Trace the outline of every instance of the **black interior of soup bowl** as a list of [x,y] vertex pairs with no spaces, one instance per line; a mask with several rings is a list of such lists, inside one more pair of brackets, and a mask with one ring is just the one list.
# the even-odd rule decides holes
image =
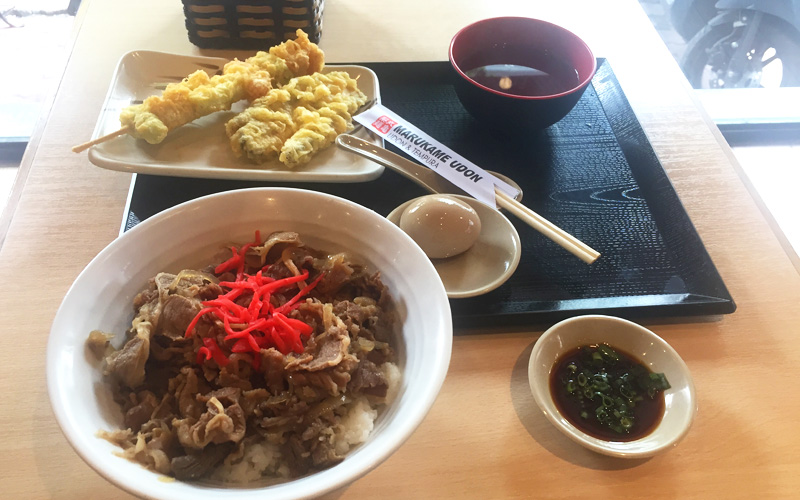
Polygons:
[[461,103],[476,119],[497,131],[514,134],[525,133],[545,128],[559,121],[574,107],[592,78],[596,69],[596,61],[589,47],[578,37],[564,28],[541,20],[516,17],[502,17],[479,21],[460,30],[451,41],[449,58],[453,68],[455,89]]

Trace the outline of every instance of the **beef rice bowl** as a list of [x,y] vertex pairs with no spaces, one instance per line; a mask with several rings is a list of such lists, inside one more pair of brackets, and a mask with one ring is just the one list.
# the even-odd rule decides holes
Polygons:
[[381,408],[394,397],[400,376],[392,346],[396,320],[389,293],[377,272],[370,273],[343,253],[330,254],[304,245],[296,232],[275,232],[262,241],[258,231],[254,241],[230,249],[203,269],[157,274],[133,300],[135,315],[122,348],[115,350],[109,342],[114,335],[95,330],[88,336],[89,347],[103,359],[103,372],[124,415],[123,429],[99,431],[101,436],[122,447],[121,455],[158,472],[184,481],[208,478],[225,482],[246,482],[266,478],[273,482],[291,479],[339,463],[352,447],[365,441]]
[[[75,452],[94,470],[115,485],[139,497],[180,500],[211,500],[223,496],[237,500],[292,500],[317,496],[345,486],[380,465],[414,433],[435,401],[448,369],[452,344],[452,324],[447,294],[429,259],[408,236],[378,213],[345,199],[310,190],[266,187],[221,192],[192,200],[156,214],[121,234],[91,260],[67,291],[50,330],[47,352],[47,385],[54,416]],[[302,246],[283,242],[269,251],[259,270],[261,255],[247,250],[241,281],[237,279],[239,265],[215,274],[216,266],[234,258],[248,242],[253,247],[255,229],[261,229],[263,248],[274,231],[296,231],[307,250],[289,250],[297,273],[281,259],[286,249]],[[223,282],[252,288],[288,278],[299,281],[261,290],[258,300],[245,291],[231,301],[247,310],[261,299],[260,327],[275,325],[279,340],[272,339],[272,328],[249,330],[256,347],[251,346],[241,309],[208,303],[234,291]],[[267,378],[266,367],[282,355],[284,388],[310,387],[313,397],[302,388],[294,408],[316,408],[327,427],[312,423],[306,436],[292,407],[273,392],[277,378]],[[282,339],[287,350],[299,336],[304,352],[311,342],[316,362],[322,363],[327,349],[348,342],[340,335],[324,336],[325,322],[336,331],[334,315],[344,323],[351,343],[337,366],[311,370],[313,361],[294,351],[281,352]],[[381,319],[359,324],[358,338],[352,334],[346,315],[335,306],[345,290],[357,290],[349,301],[368,311],[379,306]],[[332,257],[341,254],[353,273],[339,292],[327,291],[320,273],[342,268]],[[194,438],[213,451],[202,474],[193,464],[200,448],[188,446]],[[162,303],[157,326],[133,325],[134,318]],[[301,375],[328,372],[346,401],[339,401],[322,378],[300,382]],[[380,383],[370,382],[364,359],[379,367],[387,383],[385,397]],[[217,424],[232,424],[232,432],[199,433],[204,418]],[[104,361],[113,351],[133,355],[128,368],[111,368],[123,360]],[[187,475],[182,480],[173,478],[172,459],[180,457]],[[402,375],[393,383],[386,362],[395,363]],[[288,319],[291,328],[278,330],[276,312]],[[307,287],[314,285],[292,305],[276,311]],[[239,406],[246,425],[243,436],[237,428]],[[127,345],[138,336],[148,338],[148,346]],[[338,371],[350,375],[342,394]],[[354,391],[357,370],[363,372],[361,389]],[[269,292],[271,308],[263,309],[265,292]],[[143,363],[145,379],[139,384],[137,373]],[[224,328],[226,315],[236,338]],[[107,348],[103,332],[114,335]],[[182,445],[177,428],[187,431]],[[360,369],[354,368],[350,355],[359,360]],[[195,328],[183,327],[197,318]],[[96,340],[86,342],[92,329]],[[198,392],[189,389],[195,378]],[[372,344],[364,328],[376,338]],[[263,355],[255,362],[255,348]],[[223,376],[232,388],[224,389]],[[307,310],[294,311],[302,303]]]

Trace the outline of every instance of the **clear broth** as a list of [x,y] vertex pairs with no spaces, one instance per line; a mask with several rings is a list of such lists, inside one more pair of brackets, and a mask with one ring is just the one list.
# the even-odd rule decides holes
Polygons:
[[[519,47],[504,47],[499,54],[486,52],[467,58],[461,66],[466,69],[465,74],[481,85],[500,92],[521,96],[532,96],[539,97],[563,93],[573,89],[580,83],[578,72],[566,61],[551,54],[547,51],[535,50]],[[487,64],[491,60],[492,64]]]

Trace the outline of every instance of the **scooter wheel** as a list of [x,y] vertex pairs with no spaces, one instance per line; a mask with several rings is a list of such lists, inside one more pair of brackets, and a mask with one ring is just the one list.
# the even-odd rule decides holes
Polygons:
[[[780,86],[785,87],[800,86],[800,33],[790,25],[781,19],[765,14],[749,47],[737,53],[738,47],[742,44],[746,26],[732,21],[720,24],[708,24],[689,41],[680,64],[685,75],[694,88],[756,88],[764,86]],[[736,53],[747,58],[741,66],[745,71],[734,71],[731,66],[731,62]],[[743,17],[751,20],[755,13],[750,11],[743,11]]]

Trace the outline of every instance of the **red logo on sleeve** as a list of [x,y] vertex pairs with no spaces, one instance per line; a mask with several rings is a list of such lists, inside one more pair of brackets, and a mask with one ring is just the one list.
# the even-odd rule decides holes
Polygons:
[[372,123],[372,127],[382,134],[387,134],[397,123],[388,117],[384,115],[381,116]]

